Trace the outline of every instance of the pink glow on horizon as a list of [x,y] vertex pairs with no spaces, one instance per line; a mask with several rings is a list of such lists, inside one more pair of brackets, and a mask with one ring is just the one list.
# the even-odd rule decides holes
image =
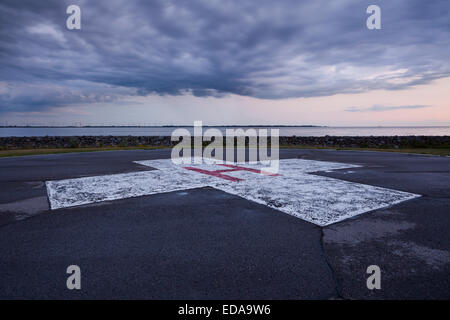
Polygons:
[[[3,114],[1,121],[7,120],[9,124],[71,125],[80,122],[85,125],[102,125],[106,124],[123,125],[192,125],[195,120],[202,120],[205,125],[237,125],[254,124],[269,125],[273,124],[298,125],[306,124],[336,126],[365,126],[450,125],[450,78],[442,78],[429,84],[412,87],[402,90],[378,90],[355,94],[343,94],[321,97],[269,100],[233,95],[229,95],[221,98],[209,97],[195,97],[190,95],[174,96],[127,96],[118,103],[79,105],[51,108],[46,111],[29,113],[15,113]],[[379,111],[368,111],[350,112],[345,110],[354,107],[366,110],[374,105],[389,106],[389,107],[419,105],[430,106],[426,108]]]

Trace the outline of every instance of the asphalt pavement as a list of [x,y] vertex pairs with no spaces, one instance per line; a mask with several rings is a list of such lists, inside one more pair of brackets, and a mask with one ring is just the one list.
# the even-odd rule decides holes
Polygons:
[[[0,159],[0,299],[129,299],[133,298],[146,299],[450,299],[450,158],[446,157],[377,152],[285,149],[280,151],[280,158],[328,161],[362,165],[356,168],[331,170],[314,174],[352,182],[419,194],[418,198],[366,213],[325,227],[321,227],[277,210],[210,187],[198,188],[97,203],[50,211],[45,181],[153,170],[132,161],[170,158],[170,150],[140,150],[30,156]],[[67,268],[71,264],[81,268],[81,290],[70,290],[66,288]],[[381,289],[369,290],[366,285],[366,268],[375,264],[381,269]]]

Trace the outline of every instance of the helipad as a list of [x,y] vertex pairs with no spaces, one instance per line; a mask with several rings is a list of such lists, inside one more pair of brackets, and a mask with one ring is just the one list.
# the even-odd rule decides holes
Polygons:
[[264,171],[265,166],[236,163],[189,165],[174,165],[170,159],[160,160],[136,161],[136,163],[156,169],[154,170],[51,181],[46,182],[51,209],[57,209],[98,202],[121,199],[209,186],[267,206],[321,226],[328,225],[366,212],[385,207],[420,196],[421,195],[315,175],[314,172],[361,167],[357,165],[312,160],[294,159],[280,160],[280,170],[276,175]]

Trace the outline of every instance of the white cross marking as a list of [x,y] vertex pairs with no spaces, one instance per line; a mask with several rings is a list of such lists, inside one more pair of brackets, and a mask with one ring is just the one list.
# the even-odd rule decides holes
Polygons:
[[[321,226],[328,225],[366,212],[385,207],[420,196],[415,194],[309,174],[313,172],[360,167],[356,165],[299,159],[290,159],[280,160],[279,176],[264,175],[248,171],[230,171],[223,174],[242,180],[237,182],[183,168],[187,166],[210,171],[227,169],[218,165],[188,165],[182,166],[174,165],[169,158],[161,160],[135,161],[137,163],[157,169],[155,170],[53,181],[46,182],[51,208],[56,209],[98,202],[209,186],[273,208]],[[239,165],[255,169],[265,169],[260,165]]]

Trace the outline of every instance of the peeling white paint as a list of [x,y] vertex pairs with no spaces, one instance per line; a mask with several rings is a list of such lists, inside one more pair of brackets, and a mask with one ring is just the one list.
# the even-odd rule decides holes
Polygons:
[[[269,176],[247,171],[238,171],[224,172],[224,174],[244,180],[238,182],[226,180],[213,176],[185,169],[186,166],[212,171],[227,169],[217,164],[185,165],[179,166],[172,163],[170,159],[136,161],[136,163],[158,169],[156,170],[54,181],[46,181],[51,208],[56,209],[98,202],[209,186],[248,199],[321,226],[328,225],[373,210],[389,206],[419,196],[415,194],[309,174],[312,172],[361,167],[357,165],[298,159],[280,160],[280,176]],[[241,166],[256,169],[264,169],[262,165],[246,164]]]

